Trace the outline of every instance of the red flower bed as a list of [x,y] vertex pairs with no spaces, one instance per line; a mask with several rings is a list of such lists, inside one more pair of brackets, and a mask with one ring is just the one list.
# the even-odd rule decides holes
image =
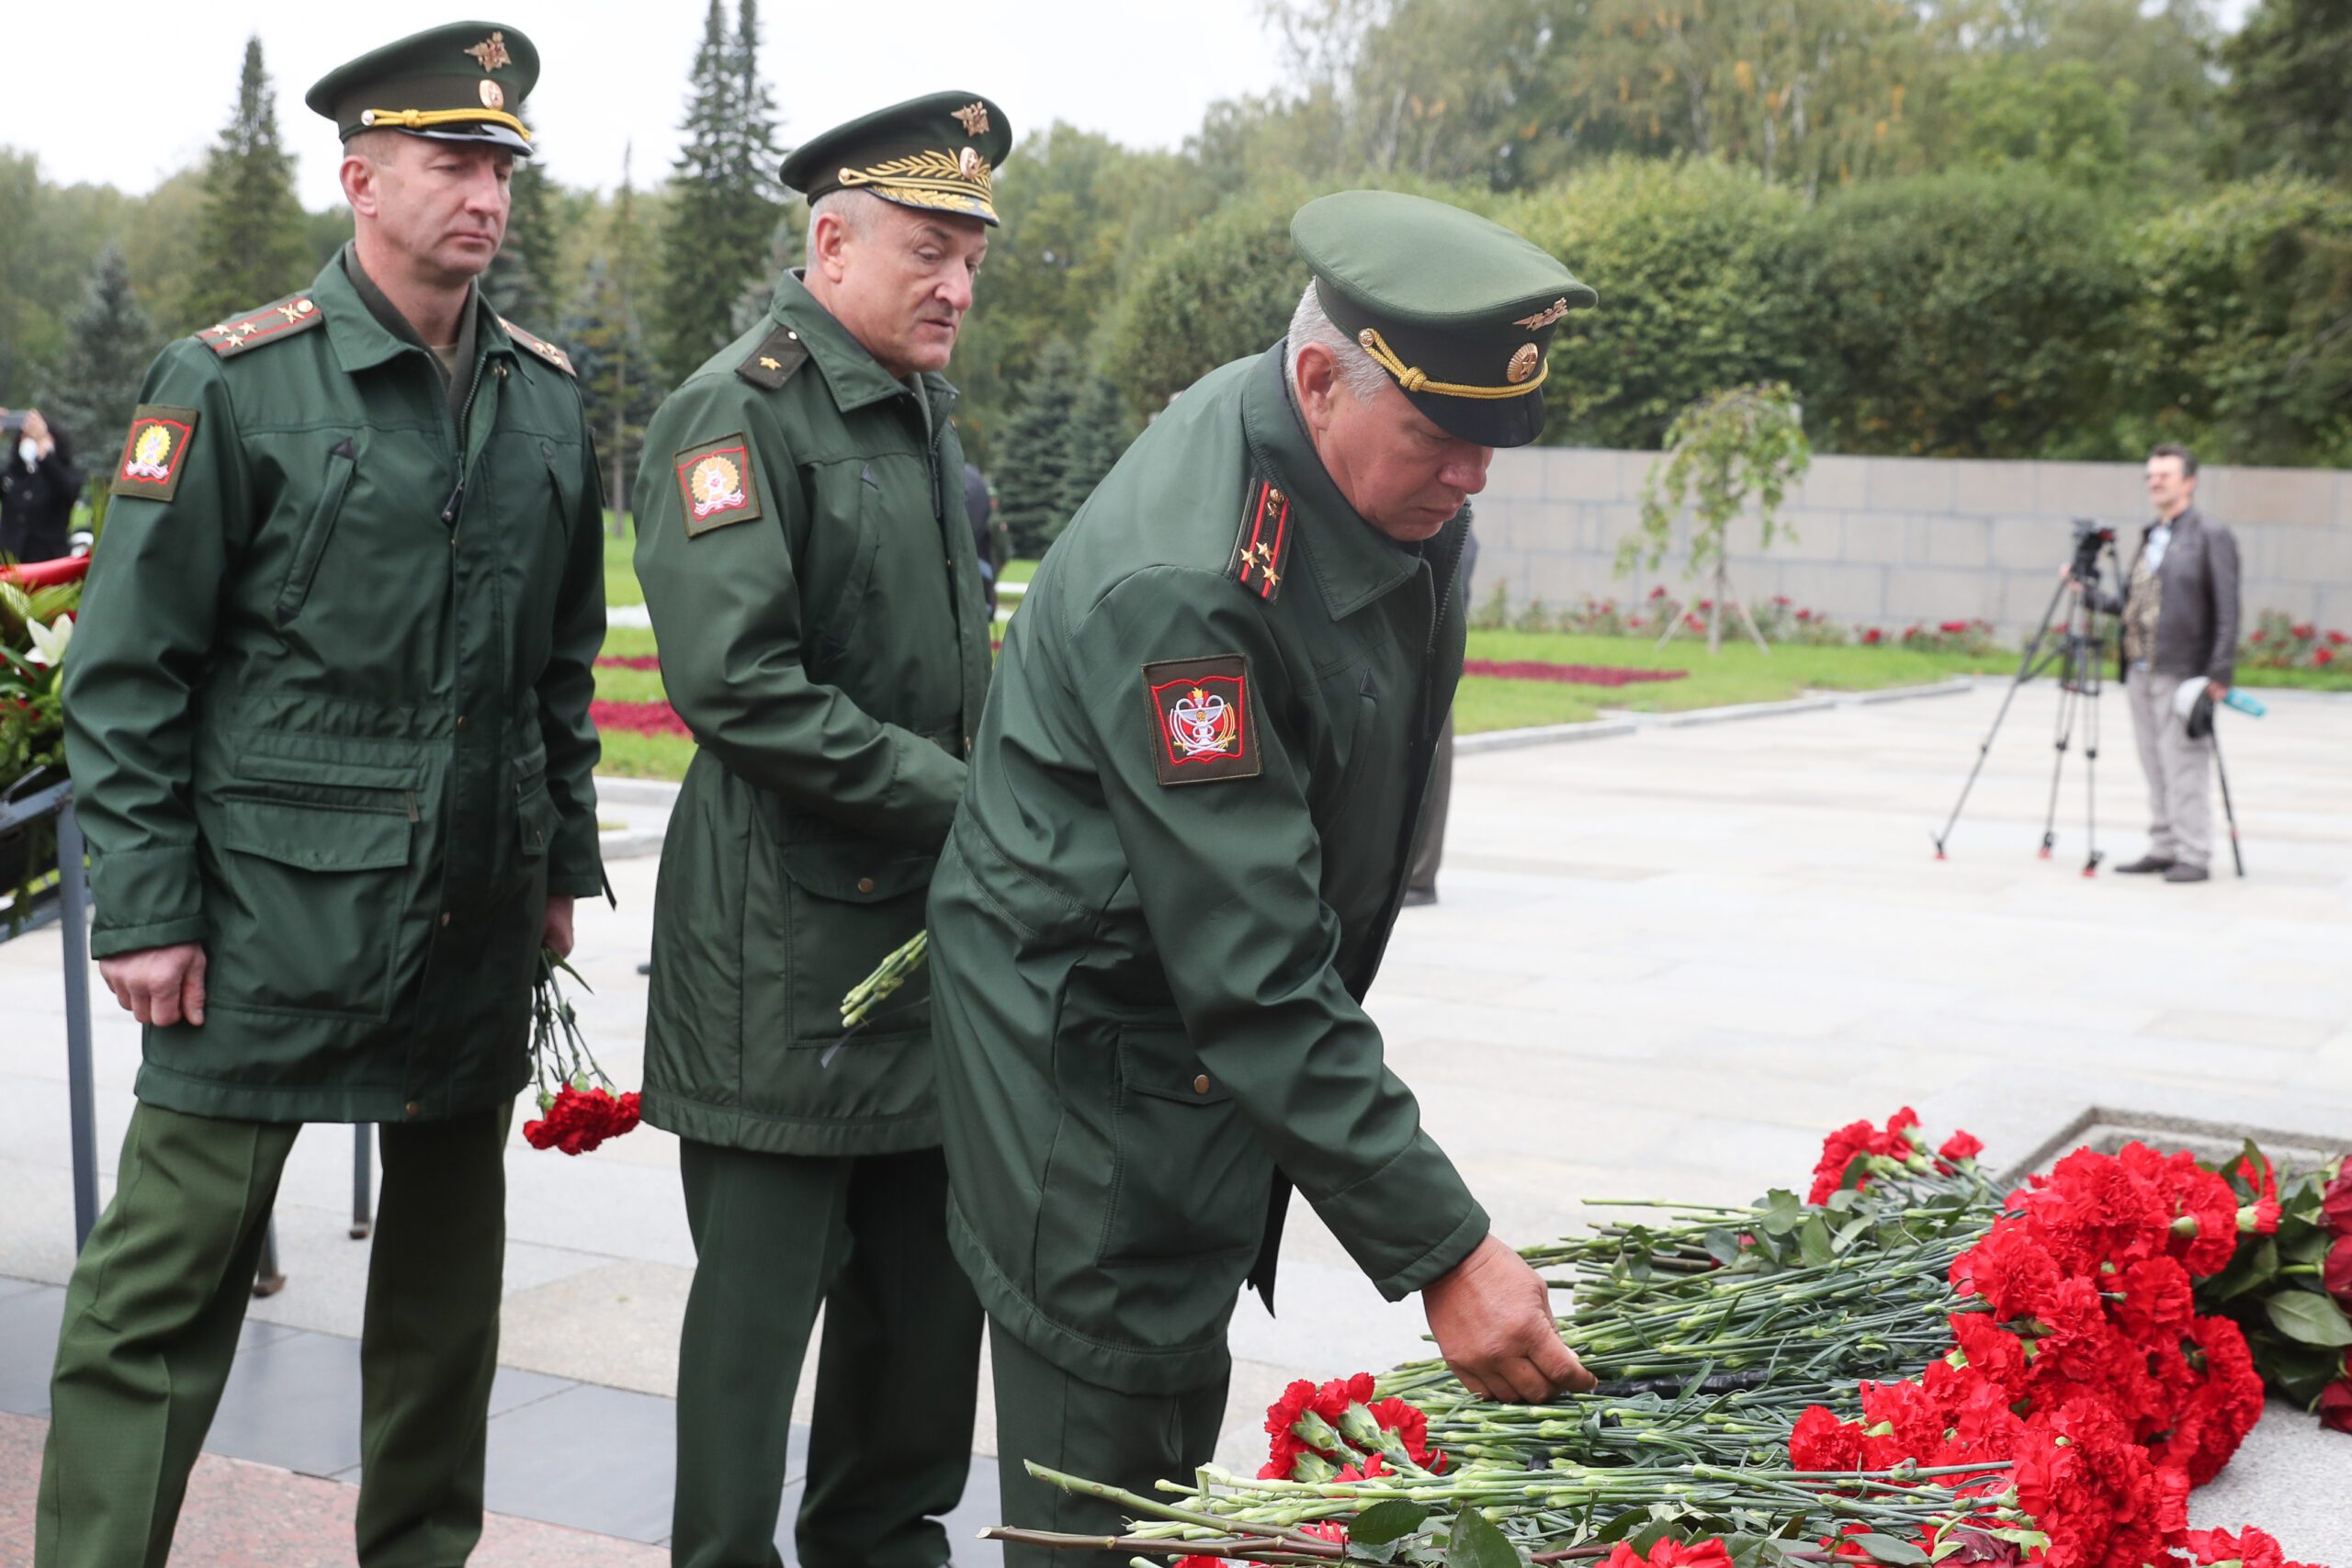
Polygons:
[[627,656],[604,655],[596,658],[594,663],[597,668],[616,668],[640,671],[658,671],[661,666],[658,655]]
[[591,720],[599,729],[632,732],[650,735],[689,737],[689,728],[666,701],[630,702],[600,700],[591,703]]

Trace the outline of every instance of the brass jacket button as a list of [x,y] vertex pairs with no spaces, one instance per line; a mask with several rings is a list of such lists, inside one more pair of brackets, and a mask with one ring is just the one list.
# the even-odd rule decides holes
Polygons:
[[1196,1093],[1205,1095],[1210,1089],[1210,1080],[1207,1075],[1204,1074],[1196,1077],[1193,1081],[1193,1087]]
[[875,884],[871,877],[861,877],[856,884],[857,889],[861,894],[869,894],[874,891]]
[[413,1100],[406,1103],[404,1110],[407,1116],[411,1118],[417,1117],[421,1112],[421,1106],[420,1102]]

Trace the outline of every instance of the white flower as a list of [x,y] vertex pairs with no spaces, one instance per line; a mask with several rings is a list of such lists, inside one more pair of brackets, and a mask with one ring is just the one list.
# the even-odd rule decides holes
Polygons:
[[56,668],[60,667],[73,634],[73,617],[62,613],[50,626],[45,627],[37,620],[28,620],[27,628],[32,646],[28,658],[31,662]]

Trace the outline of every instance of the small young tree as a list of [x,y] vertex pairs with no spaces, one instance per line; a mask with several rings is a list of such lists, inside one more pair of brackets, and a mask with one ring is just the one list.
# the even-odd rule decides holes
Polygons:
[[128,265],[119,243],[109,241],[99,254],[81,304],[67,321],[68,345],[42,405],[56,423],[70,434],[79,450],[104,456],[128,427],[145,373],[160,344],[153,321],[132,294]]
[[1065,339],[1048,341],[1022,389],[1019,402],[1001,438],[991,477],[999,497],[1000,512],[1016,558],[1039,555],[1067,521],[1073,461],[1073,430],[1081,371],[1077,356]]
[[1055,518],[1047,531],[1046,541],[1049,545],[1124,454],[1130,437],[1128,423],[1116,388],[1104,376],[1077,367],[1077,384],[1071,400]]
[[[1709,579],[1713,589],[1706,624],[1709,653],[1717,653],[1726,604],[1738,614],[1758,648],[1770,652],[1745,604],[1735,598],[1727,564],[1727,532],[1732,522],[1753,505],[1761,525],[1760,547],[1769,549],[1777,533],[1790,532],[1776,517],[1788,486],[1808,468],[1812,451],[1803,430],[1801,407],[1786,384],[1768,383],[1715,392],[1686,408],[1666,432],[1666,450],[1644,484],[1638,533],[1621,543],[1616,568],[1619,576],[1657,568],[1671,546],[1675,522],[1686,510],[1690,517],[1686,580]],[[1682,623],[1685,606],[1679,599],[1671,606],[1659,641],[1662,645]]]

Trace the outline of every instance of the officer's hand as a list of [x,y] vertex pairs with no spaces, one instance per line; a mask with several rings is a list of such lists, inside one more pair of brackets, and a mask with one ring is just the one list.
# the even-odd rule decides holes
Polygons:
[[1502,1241],[1489,1234],[1465,1259],[1426,1287],[1422,1292],[1428,1321],[1446,1364],[1473,1395],[1501,1401],[1544,1402],[1562,1390],[1589,1391],[1597,1382],[1562,1341],[1556,1330],[1546,1287],[1533,1269]]
[[2209,681],[2208,693],[2214,702],[2219,703],[2226,699],[2232,688],[2228,685],[2217,681]]
[[573,911],[575,899],[570,895],[550,895],[548,899],[543,925],[542,946],[552,951],[560,958],[567,958],[574,946]]
[[2070,564],[2062,567],[2060,573],[2062,581],[2078,596],[2084,592],[2085,585],[2081,580],[2076,577]]
[[198,1027],[204,1023],[207,958],[200,943],[187,942],[119,954],[100,960],[101,975],[121,1006],[143,1024],[168,1026],[184,1021]]

